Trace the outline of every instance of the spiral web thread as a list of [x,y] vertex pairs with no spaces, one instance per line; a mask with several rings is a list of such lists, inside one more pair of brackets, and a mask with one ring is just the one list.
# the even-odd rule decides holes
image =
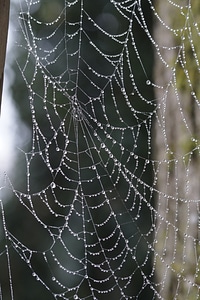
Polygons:
[[[18,44],[27,57],[18,63],[28,94],[26,101],[30,107],[28,113],[32,122],[32,139],[30,149],[18,150],[24,159],[21,175],[23,182],[19,188],[6,173],[1,189],[1,222],[2,228],[1,257],[6,256],[7,282],[11,299],[15,299],[15,279],[12,255],[16,254],[27,267],[34,281],[48,291],[49,299],[123,299],[141,299],[146,295],[151,299],[165,299],[164,291],[170,275],[175,283],[175,289],[171,291],[172,299],[178,299],[184,288],[187,299],[199,299],[199,253],[198,228],[199,196],[191,194],[194,184],[191,177],[194,154],[198,160],[199,152],[198,134],[194,135],[182,99],[177,70],[181,70],[185,88],[193,100],[196,115],[199,109],[198,91],[193,86],[192,70],[196,70],[196,80],[199,75],[199,55],[194,43],[200,36],[198,20],[194,14],[192,1],[166,1],[167,5],[182,18],[182,26],[171,28],[150,0],[145,4],[155,20],[169,38],[164,45],[154,38],[142,1],[97,1],[95,8],[85,0],[69,1],[21,1],[20,6],[19,23],[23,38]],[[168,101],[172,94],[184,134],[190,142],[186,150],[174,152],[168,142],[168,122],[172,122],[166,115]],[[168,81],[162,84],[151,78],[150,64],[138,44],[137,28],[142,38],[150,44],[154,52],[155,60],[160,62],[168,75]],[[10,203],[22,213],[17,225],[12,225],[4,190],[9,191]],[[152,153],[155,136],[162,152]],[[183,236],[181,255],[178,256],[179,236]],[[45,5],[52,9],[51,19],[45,14]],[[5,288],[1,283],[0,296],[4,300]],[[174,52],[174,58],[168,61],[166,53]],[[188,42],[191,50],[189,59],[185,48]],[[174,188],[171,188],[171,173],[174,174]],[[184,219],[184,228],[178,221],[181,215]],[[173,250],[170,258],[167,254],[168,246]],[[160,177],[164,178],[164,187],[159,184]],[[192,260],[192,271],[187,269]],[[39,5],[43,13],[37,14]]]

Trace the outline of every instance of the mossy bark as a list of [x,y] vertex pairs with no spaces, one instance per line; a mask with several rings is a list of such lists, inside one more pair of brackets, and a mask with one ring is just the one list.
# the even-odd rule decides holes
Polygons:
[[200,71],[198,63],[200,59],[200,41],[198,25],[200,17],[200,1],[191,1],[191,7],[186,5],[188,1],[177,1],[175,6],[173,2],[156,0],[155,4],[156,10],[162,21],[155,17],[154,30],[154,37],[158,45],[155,52],[155,70],[154,74],[155,84],[163,88],[155,88],[155,93],[158,103],[158,110],[155,122],[155,157],[158,167],[156,179],[157,191],[157,213],[156,217],[157,227],[155,234],[155,268],[158,290],[162,298],[167,300],[174,299],[194,299],[200,297],[198,288],[199,274],[199,232],[198,228],[199,224],[200,174],[200,111],[199,107],[200,101]]

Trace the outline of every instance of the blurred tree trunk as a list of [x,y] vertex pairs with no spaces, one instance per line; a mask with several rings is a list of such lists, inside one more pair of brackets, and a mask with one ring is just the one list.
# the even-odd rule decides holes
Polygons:
[[9,13],[10,1],[8,0],[0,0],[0,103],[1,105],[1,100],[3,84],[3,77],[5,58],[6,49],[7,39],[8,26],[9,18]]
[[[200,40],[195,23],[200,21],[200,1],[192,1],[192,13],[186,7],[181,9],[168,1],[157,0],[155,3],[156,9],[163,23],[156,19],[154,27],[154,38],[159,46],[160,54],[157,50],[155,56],[155,83],[163,88],[154,89],[158,100],[158,111],[155,123],[155,157],[158,162],[158,175],[155,181],[157,188],[157,227],[155,235],[155,258],[156,278],[159,292],[163,299],[197,299],[199,294],[196,284],[199,284],[199,255],[198,226],[200,189],[199,185],[200,163],[199,147],[200,135],[200,115],[198,101],[200,94],[200,79],[198,67],[200,44]],[[169,28],[176,29],[184,28],[183,32],[171,30]],[[193,49],[198,55],[195,60]],[[182,5],[186,4],[186,1],[180,1]]]

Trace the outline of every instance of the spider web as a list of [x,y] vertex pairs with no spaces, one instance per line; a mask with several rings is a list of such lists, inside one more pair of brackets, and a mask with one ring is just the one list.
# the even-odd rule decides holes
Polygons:
[[[21,1],[19,19],[21,35],[17,44],[24,55],[18,62],[18,67],[25,83],[26,93],[22,93],[22,105],[29,106],[26,118],[32,128],[31,144],[19,150],[19,181],[12,180],[12,175],[5,173],[1,191],[1,229],[3,238],[1,242],[0,263],[7,271],[1,275],[0,298],[21,299],[15,261],[20,261],[26,275],[33,283],[32,294],[46,299],[132,299],[167,299],[166,289],[170,290],[171,298],[199,299],[199,252],[198,229],[199,193],[191,193],[198,188],[198,174],[192,175],[199,155],[198,124],[193,131],[192,120],[197,119],[199,109],[198,90],[193,82],[199,78],[199,56],[195,41],[199,39],[198,19],[194,13],[192,1],[185,1],[185,5],[168,0],[166,4],[174,14],[182,17],[182,23],[169,25],[168,20],[159,10],[159,6],[150,1],[96,1],[95,7],[85,0],[46,2],[42,1]],[[170,143],[170,135],[181,127],[186,146],[181,148]],[[155,65],[165,71],[167,75],[152,76],[153,50]],[[193,113],[189,119],[186,95],[193,100]],[[152,19],[158,26],[152,34]],[[163,35],[159,41],[159,27]],[[172,290],[168,278],[174,283]],[[17,211],[18,219],[12,217]],[[32,299],[30,294],[23,299]],[[168,110],[173,118],[169,119]],[[171,130],[168,123],[173,124]]]

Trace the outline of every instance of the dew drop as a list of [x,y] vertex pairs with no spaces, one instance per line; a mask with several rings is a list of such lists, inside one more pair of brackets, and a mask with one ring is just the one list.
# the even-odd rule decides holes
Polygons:
[[56,186],[55,182],[52,182],[51,184],[51,188],[54,189]]
[[149,81],[148,79],[146,82],[147,85],[150,85],[151,83],[150,79]]

